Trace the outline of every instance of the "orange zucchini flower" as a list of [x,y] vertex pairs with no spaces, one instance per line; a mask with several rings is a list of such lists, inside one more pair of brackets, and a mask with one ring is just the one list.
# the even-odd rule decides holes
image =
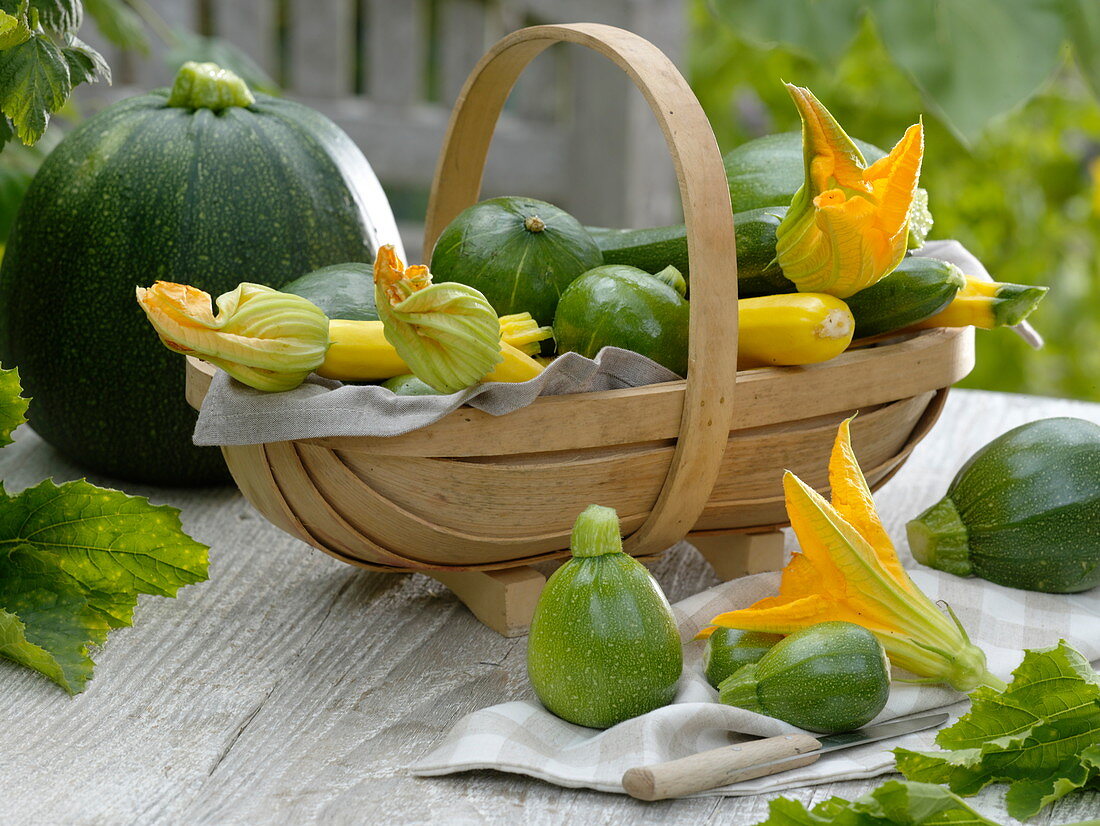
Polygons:
[[[893,663],[930,683],[944,682],[961,691],[969,691],[982,684],[1001,689],[1005,684],[987,671],[984,652],[972,643],[952,612],[948,618],[912,581],[901,564],[890,539],[877,514],[869,488],[852,451],[848,419],[840,425],[829,466],[832,505],[788,471],[784,478],[787,511],[801,548],[783,570],[779,595],[758,601],[750,608],[721,614],[712,620],[713,625],[753,631],[787,634],[818,623],[837,620],[848,621],[866,627],[880,640]],[[700,637],[709,636],[714,627],[702,630]]]
[[802,118],[805,181],[793,198],[790,208],[777,229],[777,260],[785,275],[803,292],[825,292],[844,299],[871,285],[895,269],[907,250],[911,208],[917,188],[923,153],[923,128],[921,122],[911,126],[887,156],[867,167],[863,155],[825,107],[807,89],[786,84]]
[[246,282],[217,298],[218,314],[213,314],[210,294],[193,287],[159,280],[151,288],[136,288],[137,300],[163,343],[173,351],[198,357],[222,369],[241,382],[262,391],[281,391],[295,388],[323,362],[328,346],[329,319],[319,308],[304,298]]

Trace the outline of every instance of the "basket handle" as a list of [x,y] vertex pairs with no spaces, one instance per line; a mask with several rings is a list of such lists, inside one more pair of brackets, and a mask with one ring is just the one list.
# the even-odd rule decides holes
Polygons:
[[626,30],[602,24],[580,23],[529,27],[512,33],[497,42],[473,69],[456,101],[437,165],[426,218],[424,249],[427,254],[446,225],[464,209],[477,201],[489,144],[503,105],[520,73],[533,58],[556,42],[578,43],[604,55],[626,72],[648,102],[666,138],[678,180],[687,230],[691,288],[688,367],[680,429],[672,461],[661,491],[646,521],[624,542],[624,549],[635,555],[660,551],[684,537],[692,528],[706,504],[718,475],[731,426],[733,390],[736,379],[737,307],[737,268],[732,208],[721,155],[709,123],[695,95],[672,61],[650,42]]

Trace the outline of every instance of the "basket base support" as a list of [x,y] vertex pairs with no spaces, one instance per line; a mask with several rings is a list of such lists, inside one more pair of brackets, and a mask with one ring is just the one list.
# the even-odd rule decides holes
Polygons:
[[453,572],[433,571],[425,573],[448,587],[455,595],[482,623],[506,637],[518,637],[527,633],[539,595],[546,581],[546,575],[530,565],[500,570]]
[[694,546],[713,568],[715,573],[721,580],[726,581],[745,575],[779,570],[785,565],[784,533],[778,529],[754,533],[711,531],[693,533],[687,537],[687,541]]

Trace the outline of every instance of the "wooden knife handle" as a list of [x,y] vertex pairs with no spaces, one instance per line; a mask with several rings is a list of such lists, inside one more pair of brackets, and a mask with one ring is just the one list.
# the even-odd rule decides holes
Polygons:
[[[686,795],[732,783],[764,776],[807,765],[817,760],[821,743],[808,734],[792,734],[763,739],[706,751],[676,760],[627,770],[623,775],[622,784],[629,795],[642,800],[658,800]],[[760,764],[789,757],[793,759],[777,765],[761,767]]]

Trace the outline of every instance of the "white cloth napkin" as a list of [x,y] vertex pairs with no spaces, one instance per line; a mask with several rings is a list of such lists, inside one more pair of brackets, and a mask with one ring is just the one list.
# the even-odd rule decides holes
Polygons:
[[[433,751],[411,768],[415,775],[439,775],[473,769],[492,769],[532,776],[559,785],[622,793],[621,777],[628,768],[671,760],[759,736],[769,736],[797,732],[797,728],[766,716],[717,703],[717,692],[708,685],[701,672],[702,642],[691,642],[685,649],[685,670],[674,703],[602,731],[572,725],[550,714],[535,700],[512,701],[466,715]],[[943,600],[952,606],[975,643],[985,651],[992,672],[1005,680],[1022,658],[1022,648],[1049,647],[1063,638],[1096,665],[1100,660],[1100,587],[1079,595],[1051,595],[1006,588],[977,579],[965,579],[926,569],[910,571],[915,583],[933,600]],[[934,730],[827,754],[809,766],[704,792],[699,795],[744,796],[842,780],[869,778],[893,770],[892,748],[934,749]],[[687,642],[718,613],[750,605],[758,599],[777,593],[779,573],[766,573],[726,582],[674,605],[682,638]],[[874,723],[934,710],[946,710],[956,717],[968,706],[961,695],[945,687],[893,683],[888,704]]]

